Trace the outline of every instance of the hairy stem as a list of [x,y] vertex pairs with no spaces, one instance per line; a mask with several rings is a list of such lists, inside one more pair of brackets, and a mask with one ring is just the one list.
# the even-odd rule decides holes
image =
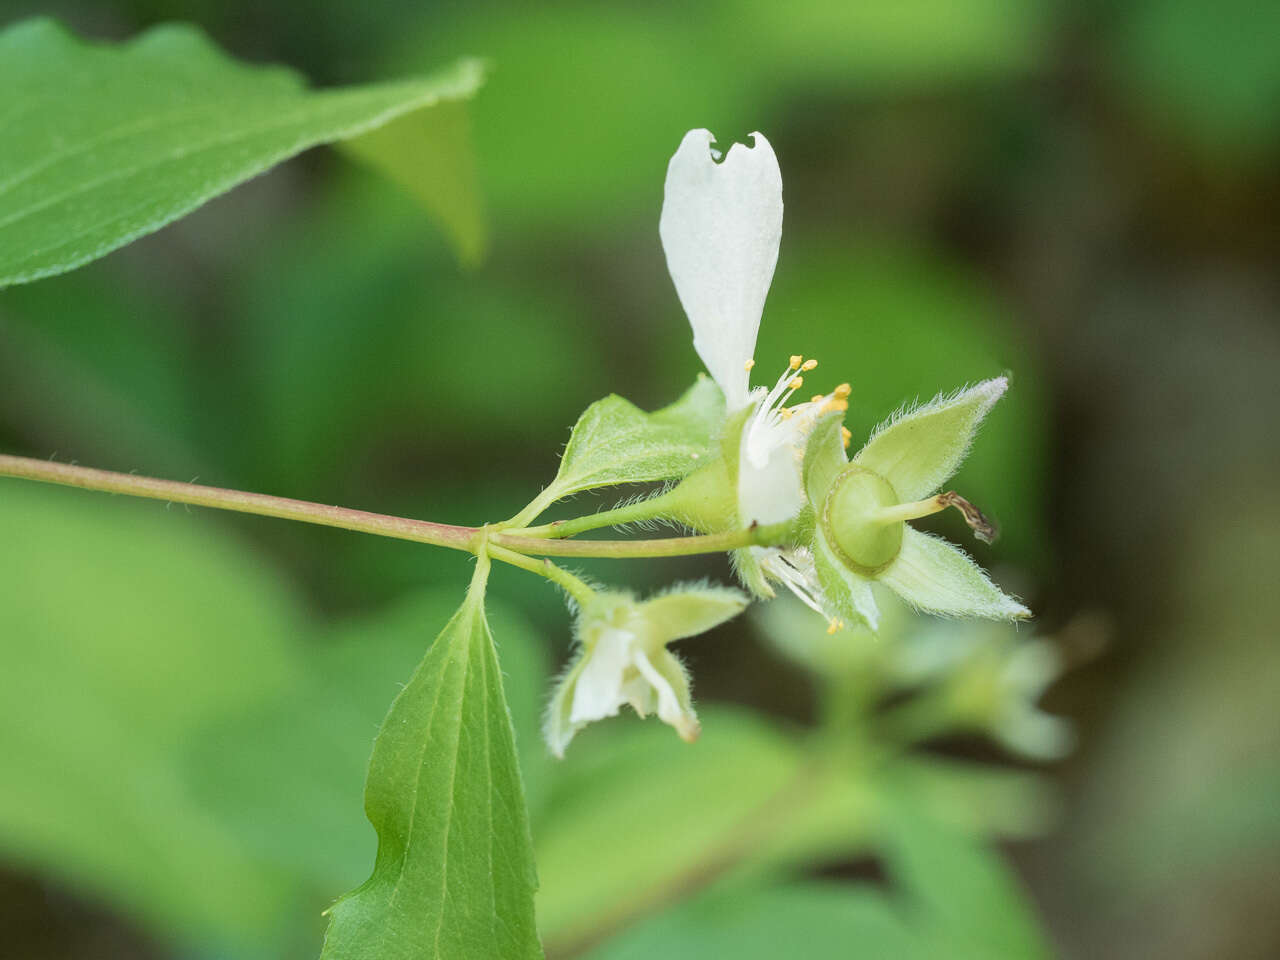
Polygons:
[[582,580],[568,571],[555,565],[547,558],[535,558],[513,551],[491,542],[485,548],[487,553],[494,558],[543,577],[560,586],[568,593],[580,607],[586,605],[594,595],[592,588]]
[[511,532],[524,536],[560,539],[573,537],[581,533],[606,527],[650,520],[664,513],[666,494],[626,504],[588,515]]
[[501,532],[501,527],[477,528],[410,519],[280,497],[146,477],[0,454],[0,476],[28,479],[100,491],[288,519],[478,553],[486,543],[528,556],[558,556],[588,558],[657,558],[723,552],[753,545],[781,545],[791,536],[788,524],[754,526],[745,530],[699,536],[643,540],[568,541]]
[[520,553],[537,556],[555,556],[589,558],[654,558],[725,552],[749,546],[769,546],[786,544],[790,536],[790,525],[785,523],[766,526],[757,525],[747,529],[716,534],[643,540],[561,540],[527,536],[518,533],[490,532],[489,541]]
[[475,552],[478,540],[476,528],[434,523],[291,499],[194,484],[170,481],[8,455],[0,455],[0,475],[46,482],[94,490],[300,521],[467,551]]

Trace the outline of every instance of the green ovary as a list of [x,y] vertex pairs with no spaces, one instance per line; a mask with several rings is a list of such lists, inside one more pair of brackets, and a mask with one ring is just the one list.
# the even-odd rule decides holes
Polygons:
[[846,468],[834,481],[825,499],[822,520],[829,541],[841,559],[859,574],[869,577],[879,574],[896,558],[901,548],[904,523],[899,521],[885,523],[879,516],[880,511],[899,503],[898,495],[890,483],[878,474],[855,464]]

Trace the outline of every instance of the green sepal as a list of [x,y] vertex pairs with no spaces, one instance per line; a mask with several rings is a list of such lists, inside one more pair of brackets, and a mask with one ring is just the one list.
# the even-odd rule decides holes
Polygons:
[[716,454],[715,438],[724,419],[724,395],[711,379],[703,375],[675,403],[649,414],[617,395],[610,395],[589,406],[574,426],[551,489],[559,499],[592,488],[621,484],[681,479],[710,461]]
[[853,461],[880,475],[891,484],[903,503],[921,499],[937,491],[956,471],[967,454],[980,423],[1008,386],[1007,378],[998,377],[951,395],[941,395],[923,406],[901,412],[879,426],[865,446],[854,456]]
[[905,526],[900,553],[878,579],[917,609],[945,616],[969,616],[1005,620],[1025,619],[1031,615],[1027,608],[1002,592],[964,552],[941,539]]
[[806,447],[803,468],[804,486],[809,503],[817,510],[821,508],[827,492],[837,475],[844,469],[848,462],[842,435],[843,413],[834,412],[821,418],[812,431]]
[[644,617],[655,633],[665,638],[664,643],[697,635],[708,631],[741,613],[749,603],[749,599],[739,591],[733,588],[706,584],[682,584],[643,602],[642,609]]
[[878,629],[880,617],[878,608],[872,593],[871,582],[848,568],[830,547],[821,525],[817,525],[813,539],[813,559],[816,572],[825,597],[833,606],[840,617],[853,624],[862,624],[874,631]]
[[741,434],[753,408],[748,406],[730,416],[724,421],[714,448],[714,456],[663,497],[663,503],[669,515],[691,528],[703,533],[716,533],[736,528],[739,524],[737,491]]
[[730,562],[739,580],[753,596],[764,601],[775,598],[776,594],[766,577],[763,568],[752,552],[752,547],[735,549],[730,555]]
[[482,554],[466,600],[429,649],[411,679],[395,699],[374,744],[365,792],[366,815],[379,836],[374,872],[366,882],[333,905],[321,960],[466,960],[475,956],[539,959],[542,953],[534,921],[534,894],[537,884],[527,812],[500,669],[482,604],[489,560]]

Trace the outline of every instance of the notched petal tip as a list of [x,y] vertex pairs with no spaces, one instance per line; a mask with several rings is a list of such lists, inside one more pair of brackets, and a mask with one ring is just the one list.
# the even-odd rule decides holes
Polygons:
[[748,373],[743,366],[753,355],[761,315],[776,263],[782,223],[781,177],[774,151],[763,136],[755,135],[753,147],[734,143],[718,164],[711,146],[715,136],[701,127],[687,132],[668,166],[659,230],[670,274],[694,332],[694,347],[734,409],[747,402]]

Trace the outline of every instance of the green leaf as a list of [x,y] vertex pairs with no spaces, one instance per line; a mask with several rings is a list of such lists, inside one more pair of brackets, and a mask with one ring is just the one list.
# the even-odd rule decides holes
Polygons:
[[365,795],[366,812],[379,837],[377,858],[371,878],[334,905],[322,955],[323,960],[423,960],[427,958],[542,957],[533,917],[533,895],[537,885],[526,808],[500,670],[482,605],[489,561],[481,557],[467,599],[430,648],[407,686],[394,701],[374,745]]
[[[10,105],[2,118],[5,149],[0,156],[0,287],[62,273],[97,258],[180,217],[227,190],[311,146],[364,134],[399,119],[408,124],[422,109],[471,96],[482,81],[483,67],[467,59],[429,77],[316,92],[306,89],[300,76],[286,69],[244,66],[226,57],[193,27],[168,25],[155,28],[119,48],[83,43],[49,20],[23,21],[0,34],[0,84]],[[359,144],[357,151],[401,180],[409,161],[397,152],[406,147],[421,148],[430,136],[405,133]],[[469,237],[464,202],[448,209],[438,200],[433,209],[452,218],[451,229],[461,239]],[[446,138],[447,149],[457,149],[457,136]]]
[[675,403],[649,414],[615,394],[590,405],[574,427],[551,488],[562,497],[593,488],[623,483],[656,481],[684,477],[712,457],[715,437],[724,419],[724,397],[711,379],[703,376]]
[[1028,609],[999,590],[976,564],[958,548],[938,538],[906,525],[900,554],[878,579],[917,609],[946,616],[970,616],[997,619],[1021,619],[1031,616]]
[[921,406],[905,410],[879,426],[871,438],[853,458],[855,462],[875,472],[890,482],[902,502],[917,500],[933,494],[955,473],[967,454],[982,420],[1007,387],[1007,380],[1002,377],[989,380],[950,396],[940,396]]
[[474,266],[483,256],[487,243],[487,228],[480,200],[468,112],[463,102],[446,100],[414,116],[414,122],[396,122],[379,127],[347,141],[342,147],[407,190],[446,227],[463,262]]
[[[413,594],[379,612],[335,625],[317,637],[296,672],[297,682],[279,690],[257,708],[241,710],[202,729],[186,759],[186,777],[195,798],[217,813],[250,848],[293,872],[317,897],[316,913],[331,901],[335,891],[349,889],[368,876],[373,833],[361,809],[361,790],[368,765],[372,738],[393,699],[422,656],[423,625],[446,621],[457,607],[457,590],[441,587]],[[502,670],[520,754],[528,769],[540,771],[549,764],[539,733],[547,669],[534,628],[514,611],[490,599],[486,615],[501,641]]]

